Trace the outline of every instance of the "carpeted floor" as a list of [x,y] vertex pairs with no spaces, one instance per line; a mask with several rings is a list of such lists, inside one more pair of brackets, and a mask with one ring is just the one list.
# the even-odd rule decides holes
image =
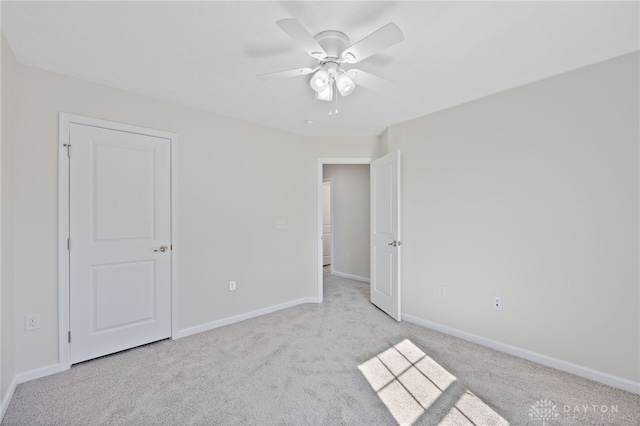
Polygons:
[[175,341],[163,341],[77,365],[65,372],[19,385],[1,425],[341,425],[446,424],[583,425],[635,425],[640,423],[640,396],[612,388],[517,358],[405,322],[397,323],[368,302],[369,285],[325,274],[325,303],[303,305]]

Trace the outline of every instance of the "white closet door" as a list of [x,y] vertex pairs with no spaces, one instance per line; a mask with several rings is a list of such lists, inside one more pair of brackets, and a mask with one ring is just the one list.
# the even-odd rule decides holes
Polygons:
[[73,123],[70,127],[71,154],[70,159],[70,321],[71,337],[70,354],[72,364],[170,337],[171,330],[171,143],[168,139]]

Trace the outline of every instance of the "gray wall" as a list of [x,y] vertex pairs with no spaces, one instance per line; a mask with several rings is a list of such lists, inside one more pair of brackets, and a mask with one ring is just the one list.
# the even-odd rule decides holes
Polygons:
[[[2,84],[14,86],[16,103],[12,111],[15,133],[12,141],[3,139],[3,148],[13,145],[13,152],[2,159],[3,163],[12,162],[15,200],[3,199],[3,207],[16,213],[14,223],[2,225],[15,230],[15,257],[2,259],[15,266],[15,293],[2,302],[15,312],[15,372],[19,375],[43,368],[49,370],[58,363],[58,316],[57,263],[58,121],[60,111],[178,133],[179,238],[177,242],[179,275],[178,321],[180,330],[202,327],[232,317],[294,301],[317,297],[317,157],[375,157],[381,155],[381,145],[378,137],[313,138],[300,136],[239,121],[14,63],[16,73],[2,74]],[[29,332],[24,331],[24,315],[40,312],[42,328]],[[274,222],[279,219],[286,220],[286,229],[274,230]],[[237,291],[228,292],[229,280],[237,281]],[[3,335],[2,348],[11,351],[11,340],[6,347]],[[3,55],[10,49],[4,44]],[[9,370],[7,381],[13,376]]]
[[369,165],[324,165],[323,178],[331,178],[332,182],[333,214],[333,259],[332,272],[347,275],[357,279],[368,280],[370,275],[370,231],[369,227],[370,219],[370,202]]
[[[402,150],[402,212],[403,242],[402,313],[631,381],[640,382],[639,227],[639,86],[638,53],[634,53],[390,127],[388,134],[389,148]],[[503,311],[492,309],[492,295],[503,297]],[[437,286],[447,286],[447,299],[438,298]]]

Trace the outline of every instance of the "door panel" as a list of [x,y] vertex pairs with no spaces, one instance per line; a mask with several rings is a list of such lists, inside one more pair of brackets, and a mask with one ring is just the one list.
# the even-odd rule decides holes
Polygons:
[[95,241],[118,239],[152,239],[155,228],[154,207],[154,151],[153,147],[146,148],[123,146],[101,143],[96,143],[92,145],[95,164],[93,172],[95,206],[94,214],[95,234]]
[[[122,263],[116,264],[93,266],[93,290],[95,297],[90,301],[95,305],[91,308],[94,314],[93,323],[93,332],[99,332],[118,327],[128,326],[147,321],[153,321],[155,317],[155,308],[153,302],[155,298],[154,271],[155,267],[154,261],[146,261],[142,262]],[[117,305],[117,309],[112,308]]]
[[70,160],[70,294],[71,362],[75,363],[166,338],[171,336],[171,251],[158,251],[161,245],[171,246],[171,198],[170,183],[171,161],[171,143],[168,139],[72,123],[70,127],[70,142],[73,150]]
[[400,322],[401,317],[400,306],[400,243],[400,177],[400,151],[395,151],[372,162],[370,167],[371,179],[371,279],[370,294],[371,302]]
[[384,297],[389,298],[393,297],[394,292],[391,287],[393,281],[391,276],[394,262],[393,259],[393,254],[386,249],[384,250],[380,250],[374,249],[374,264],[376,269],[375,274],[376,278],[373,287],[378,294]]

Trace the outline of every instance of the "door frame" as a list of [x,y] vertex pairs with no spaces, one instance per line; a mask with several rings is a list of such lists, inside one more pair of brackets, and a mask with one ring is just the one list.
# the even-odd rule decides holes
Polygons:
[[[330,209],[329,213],[330,217],[330,229],[331,241],[330,248],[331,246],[330,253],[330,265],[332,273],[333,271],[333,238],[334,240],[333,229],[333,179],[331,178],[323,178],[323,191],[324,189],[324,183],[329,183],[330,193]],[[324,211],[323,212],[323,225],[322,234],[324,234]],[[324,208],[324,196],[322,200],[322,206],[324,210]],[[324,257],[324,246],[323,248],[323,259]],[[323,265],[325,260],[322,260]]]
[[[69,193],[69,162],[68,149],[71,124],[78,124],[157,137],[170,140],[171,154],[170,172],[171,176],[170,188],[171,194],[171,242],[172,246],[171,259],[171,339],[176,338],[178,330],[178,243],[178,191],[177,174],[178,135],[174,133],[83,116],[60,112],[59,117],[58,201],[58,306],[59,362],[60,370],[70,369],[70,344],[68,340],[68,333],[70,329],[70,253],[67,246],[70,226]],[[70,145],[71,156],[74,148]]]
[[[330,165],[367,165],[371,163],[372,157],[326,157],[328,158],[318,158],[317,181],[317,269],[317,303],[323,303],[323,248],[322,244],[323,224],[323,167],[325,164]],[[332,229],[333,231],[333,222]],[[333,259],[333,251],[332,256]]]

